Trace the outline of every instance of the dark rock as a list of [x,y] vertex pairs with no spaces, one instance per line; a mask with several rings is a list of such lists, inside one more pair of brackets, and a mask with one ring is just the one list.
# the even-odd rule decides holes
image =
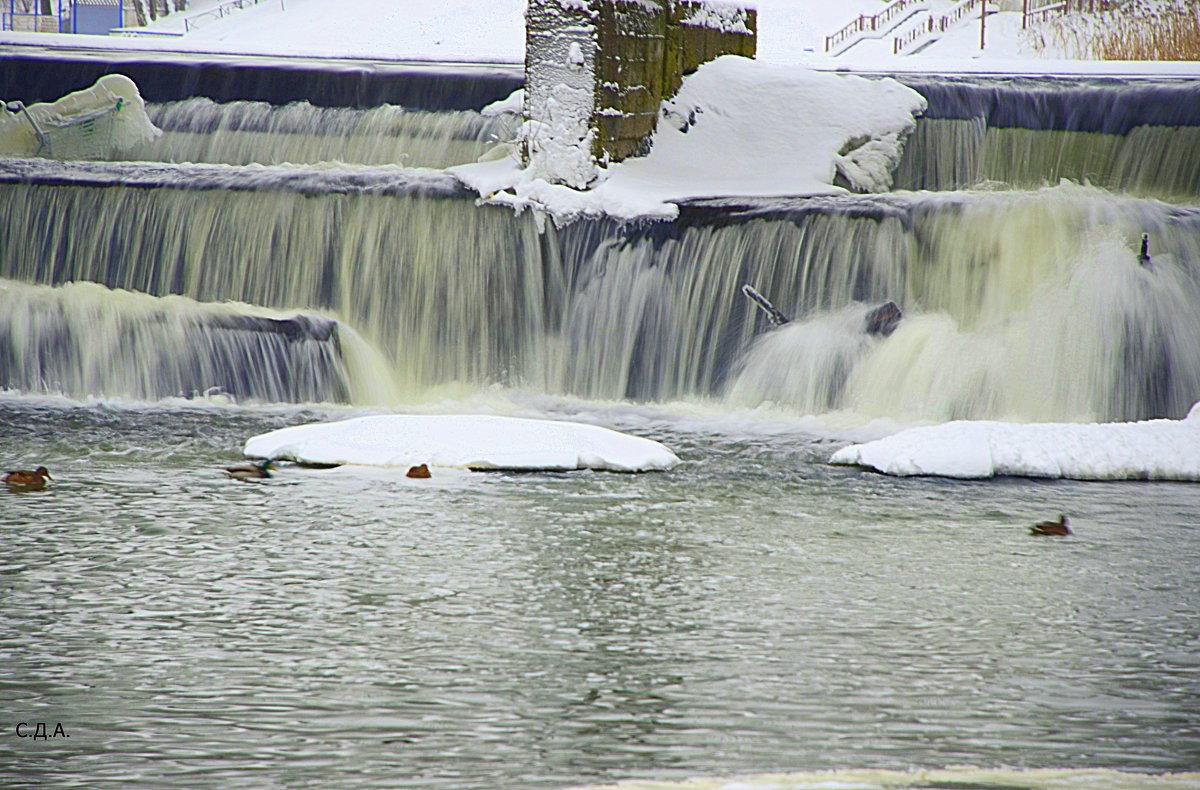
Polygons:
[[868,312],[865,318],[864,330],[869,334],[887,336],[893,333],[903,316],[902,311],[894,302],[888,301]]

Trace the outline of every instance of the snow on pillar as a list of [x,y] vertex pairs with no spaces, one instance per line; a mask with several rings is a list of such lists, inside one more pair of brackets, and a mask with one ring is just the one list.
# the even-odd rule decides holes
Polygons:
[[673,97],[683,78],[704,63],[724,54],[756,55],[757,14],[739,4],[714,0],[530,0],[527,15],[525,130],[523,155],[534,176],[576,188],[586,188],[596,177],[598,167],[647,152],[662,100]]
[[526,163],[534,176],[582,189],[594,180],[596,173],[591,154],[594,136],[593,125],[598,14],[587,0],[531,0],[526,14],[525,121],[523,152]]

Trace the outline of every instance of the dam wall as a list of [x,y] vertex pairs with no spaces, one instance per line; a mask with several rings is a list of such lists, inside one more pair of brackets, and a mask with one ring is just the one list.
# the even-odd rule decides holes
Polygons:
[[89,87],[105,74],[120,73],[134,80],[146,102],[167,102],[203,96],[217,102],[258,101],[279,105],[304,101],[316,106],[366,109],[388,104],[433,111],[478,109],[506,97],[525,83],[520,66],[497,64],[434,64],[295,59],[236,56],[107,52],[94,54],[66,52],[43,53],[7,50],[0,52],[0,99],[30,103],[53,101],[72,91]]

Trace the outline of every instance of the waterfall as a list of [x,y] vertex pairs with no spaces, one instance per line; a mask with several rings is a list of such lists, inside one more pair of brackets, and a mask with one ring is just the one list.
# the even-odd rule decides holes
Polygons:
[[1055,184],[1064,179],[1143,196],[1193,202],[1200,193],[1200,82],[1183,80],[1172,81],[1069,78],[946,78],[910,77],[904,81],[926,97],[929,107],[908,142],[894,182],[895,189],[955,190],[981,186],[1026,189]]
[[386,104],[369,110],[314,107],[306,102],[275,106],[262,102],[234,102],[221,104],[202,98],[148,106],[151,119],[165,133],[157,140],[121,153],[124,160],[221,163],[229,165],[338,162],[371,165],[404,165],[410,167],[442,168],[475,161],[496,144],[514,139],[517,121],[512,115],[485,116],[476,111],[425,112]]
[[1137,126],[1121,135],[1089,131],[1038,130],[988,127],[982,117],[967,119],[921,119],[907,142],[895,179],[895,189],[954,190],[986,185],[1025,189],[1056,183],[1065,179],[1137,195],[1168,200],[1193,200],[1200,195],[1200,126]]
[[[408,398],[449,383],[484,387],[495,383],[587,397],[665,399],[724,396],[740,407],[768,400],[805,412],[847,409],[861,414],[926,419],[1002,416],[1024,419],[1102,419],[1181,415],[1200,395],[1200,285],[1200,212],[1071,185],[1022,192],[915,194],[686,207],[678,221],[621,227],[605,220],[539,229],[534,218],[456,196],[360,184],[336,193],[287,185],[250,189],[1,183],[0,217],[7,228],[27,228],[0,251],[0,277],[49,285],[84,280],[160,296],[180,294],[202,302],[237,300],[278,309],[325,311],[363,336],[383,357]],[[820,321],[850,321],[848,312],[890,299],[900,304],[907,317],[893,337],[865,339]],[[739,292],[748,281],[801,324],[772,333]],[[1152,269],[1141,269],[1136,256],[1142,232],[1151,234]],[[848,341],[826,349],[818,338],[840,335]]]
[[353,332],[322,316],[299,314],[288,315],[237,304],[209,305],[177,296],[157,298],[135,292],[113,291],[93,283],[75,283],[59,287],[36,286],[0,280],[0,379],[7,387],[27,392],[64,394],[76,397],[129,397],[149,400],[219,394],[242,400],[301,402],[371,400],[376,394],[352,384],[354,367],[369,363],[371,352]]
[[[460,87],[489,94],[510,86],[511,75],[465,72],[438,94],[429,75],[404,86],[373,76],[371,90],[402,92],[431,112],[348,100],[352,81],[329,77],[345,107],[167,96],[181,76],[225,73],[202,65],[160,79],[153,114],[166,135],[119,163],[0,159],[0,283],[0,387],[151,399],[219,389],[241,399],[395,403],[429,396],[443,388],[511,387],[585,398],[719,401],[739,410],[767,403],[798,413],[846,412],[865,419],[940,420],[964,417],[1028,420],[1104,420],[1183,415],[1200,396],[1200,120],[1194,84],[915,79],[931,104],[906,146],[893,193],[866,196],[691,202],[672,223],[583,219],[560,227],[528,212],[480,204],[449,174],[430,169],[473,159],[512,133],[511,119],[486,117],[450,94]],[[866,312],[886,300],[898,303],[905,318],[887,338],[862,331]],[[774,329],[740,292],[748,282],[795,320]],[[272,101],[287,93],[286,74],[254,88]],[[1137,259],[1143,233],[1149,236],[1149,266]],[[326,75],[304,77],[319,88]]]
[[515,219],[507,208],[477,209],[471,200],[435,196],[418,180],[412,193],[375,193],[394,186],[390,181],[369,184],[366,191],[340,193],[305,182],[295,191],[232,188],[227,170],[201,190],[195,179],[183,180],[194,188],[4,185],[0,213],[22,231],[4,245],[1,277],[48,285],[84,280],[158,296],[180,294],[201,302],[240,301],[277,309],[326,311],[336,315],[388,355],[398,379],[414,393],[445,382],[507,382],[537,370],[546,342],[544,306],[562,298],[545,295],[546,289],[561,289],[561,275],[544,267],[543,242],[531,217]]
[[[1193,216],[1181,225],[1144,207],[1095,204],[1081,234],[1056,233],[1052,230],[1082,208],[1078,199],[1044,195],[974,202],[955,217],[921,217],[905,283],[906,316],[895,333],[884,339],[861,332],[863,309],[819,312],[804,322],[762,336],[747,353],[728,393],[733,402],[751,406],[768,399],[806,413],[842,409],[863,416],[914,420],[987,419],[1084,421],[1184,416],[1200,395],[1200,245],[1200,218]],[[1138,220],[1171,250],[1152,257],[1151,267],[1140,266],[1131,232]],[[1040,225],[1032,220],[1037,212],[1048,216]]]

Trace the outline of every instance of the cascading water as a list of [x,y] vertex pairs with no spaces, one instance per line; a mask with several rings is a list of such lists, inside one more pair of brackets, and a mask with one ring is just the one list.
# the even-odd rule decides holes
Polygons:
[[[688,209],[678,223],[616,230],[607,222],[582,222],[539,234],[532,218],[444,195],[310,194],[281,190],[231,191],[8,185],[4,221],[32,232],[6,246],[2,272],[9,278],[51,284],[85,279],[159,295],[180,293],[201,301],[236,299],[277,308],[329,310],[383,351],[410,394],[453,381],[478,386],[498,382],[590,397],[660,399],[729,395],[741,406],[768,399],[804,412],[846,408],[867,415],[933,419],[996,416],[1030,419],[1103,419],[1182,414],[1200,391],[1197,262],[1200,258],[1200,213],[1074,186],[1013,193],[853,198],[766,205],[744,214],[711,207]],[[886,340],[853,340],[854,351],[831,351],[801,324],[745,354],[761,322],[739,294],[748,281],[794,316],[895,299],[907,313],[899,331]],[[1152,237],[1153,271],[1140,268],[1136,250],[1142,231]],[[827,362],[803,361],[804,354],[820,354]]]
[[[13,232],[0,252],[0,277],[48,286],[78,281],[205,302],[233,300],[281,310],[322,311],[361,335],[386,363],[350,371],[341,389],[293,391],[270,384],[251,397],[287,399],[412,398],[444,385],[487,386],[493,383],[592,398],[723,398],[736,408],[770,402],[801,413],[839,412],[899,418],[1112,419],[1182,415],[1200,395],[1200,275],[1200,212],[1185,205],[1196,198],[1197,125],[1140,125],[1124,115],[1121,129],[994,127],[995,106],[985,112],[964,100],[955,112],[922,120],[899,169],[900,185],[946,188],[1002,180],[1009,190],[691,204],[675,222],[627,225],[585,219],[559,228],[499,207],[478,206],[449,175],[393,168],[5,162],[0,169],[0,217]],[[471,158],[510,123],[469,112],[427,114],[386,107],[368,111],[239,103],[221,105],[198,99],[153,108],[167,135],[144,158],[209,160],[226,163],[319,160],[370,163],[405,155],[432,164]],[[860,329],[865,310],[887,299],[899,303],[907,317],[891,338],[865,336]],[[798,321],[773,332],[739,293],[750,282]],[[1175,195],[1184,205],[1171,205],[1072,184],[1019,191],[1066,175],[1134,194]],[[5,385],[37,389],[93,387],[29,372]],[[1143,232],[1151,236],[1152,269],[1140,267],[1136,251]],[[109,382],[103,390],[151,398],[156,390]],[[428,132],[431,148],[410,148]]]
[[[808,413],[842,409],[864,416],[933,420],[995,418],[1022,420],[1102,420],[1184,416],[1200,391],[1200,280],[1196,268],[1200,214],[1185,219],[1162,214],[1151,204],[1115,200],[1077,188],[1057,188],[1040,193],[982,197],[963,204],[958,212],[917,215],[904,282],[905,318],[895,333],[882,339],[861,332],[863,309],[818,314],[808,321],[765,335],[748,354],[728,392],[734,401],[748,406],[770,399]],[[1137,227],[1146,227],[1161,245],[1149,268],[1138,264]]]
[[149,400],[165,398],[222,395],[242,400],[302,402],[370,400],[371,393],[352,390],[350,369],[367,361],[370,353],[354,333],[321,316],[278,314],[244,305],[199,303],[177,296],[160,299],[134,292],[109,290],[93,283],[78,283],[52,288],[0,280],[0,378],[10,387],[30,392],[55,392],[77,397],[132,397]]
[[182,294],[202,302],[236,300],[277,309],[328,309],[384,350],[393,363],[396,376],[413,394],[440,383],[503,381],[539,367],[545,340],[543,305],[556,300],[543,292],[562,277],[545,271],[541,251],[543,242],[530,218],[514,222],[510,211],[478,208],[440,182],[440,197],[420,179],[406,186],[382,180],[371,187],[409,189],[410,194],[312,192],[307,182],[302,191],[259,190],[12,186],[0,210],[26,232],[5,245],[5,276],[21,281],[54,284],[84,280],[155,295]]
[[1200,184],[1200,87],[1193,81],[1156,82],[1150,81],[1031,79],[980,80],[915,78],[908,80],[931,104],[908,141],[893,184],[896,189],[956,190],[981,186],[992,188],[1035,188],[1065,179],[1142,196],[1193,202]]
[[260,164],[341,162],[354,164],[441,168],[475,161],[498,143],[514,138],[517,121],[511,114],[484,115],[476,111],[427,112],[386,105],[368,110],[314,107],[304,101],[279,107],[262,102],[237,102],[220,104],[201,97],[147,107],[150,118],[165,134],[153,141],[120,153],[122,159],[134,161],[199,162],[237,165]]
[[967,120],[947,119],[921,119],[908,141],[896,174],[895,189],[955,190],[984,185],[1014,188],[1035,188],[1065,179],[1143,196],[1172,200],[1195,198],[1200,180],[1200,127],[1138,126],[1125,134],[988,127],[982,117]]

